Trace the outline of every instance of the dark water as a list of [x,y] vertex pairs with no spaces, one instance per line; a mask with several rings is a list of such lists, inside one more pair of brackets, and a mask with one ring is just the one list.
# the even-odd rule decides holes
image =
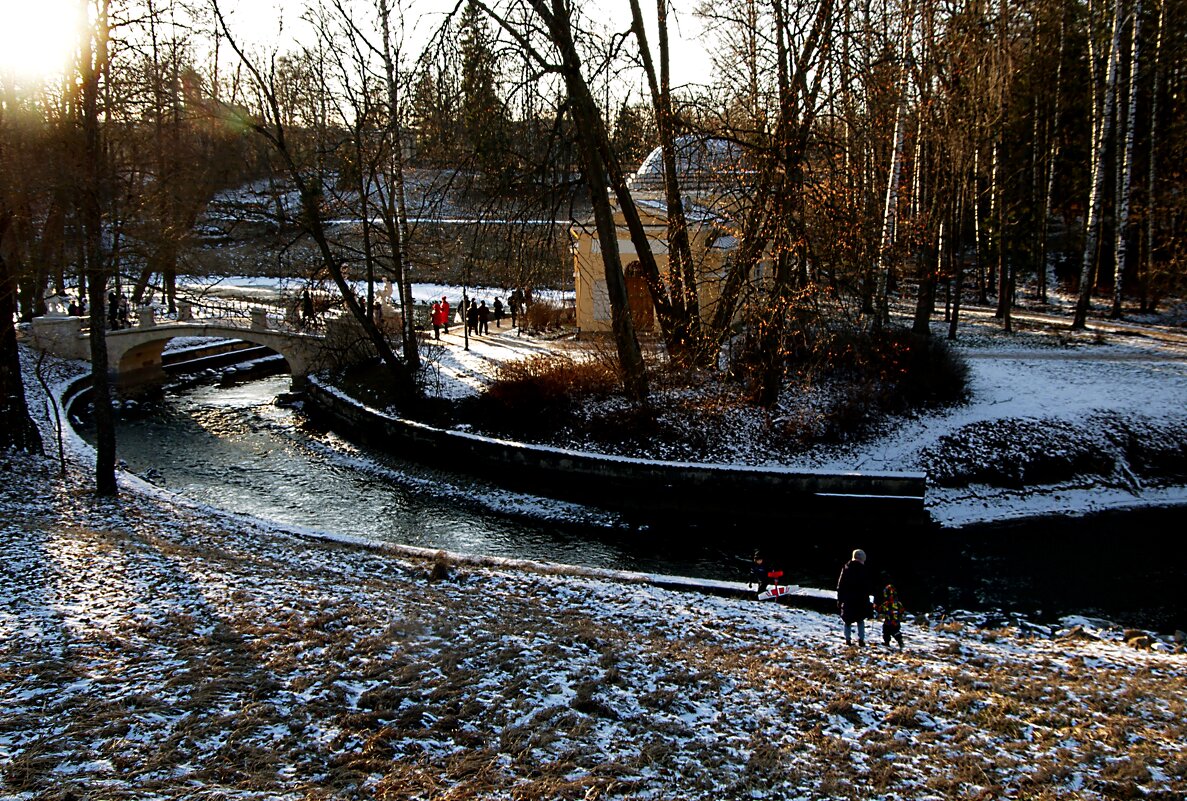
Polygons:
[[942,531],[933,527],[888,525],[879,521],[834,523],[789,521],[779,528],[740,521],[703,530],[647,519],[646,509],[630,522],[604,511],[509,493],[468,477],[434,471],[366,448],[312,426],[299,412],[273,404],[274,397],[288,389],[288,375],[228,387],[198,386],[172,393],[120,415],[117,435],[119,456],[132,471],[160,485],[220,508],[304,528],[453,551],[728,580],[746,579],[750,554],[758,546],[785,569],[785,582],[830,588],[853,547],[866,549],[873,570],[894,580],[908,608],[918,611],[941,609],[1005,610],[1047,620],[1073,612],[1165,631],[1187,627],[1187,536],[1187,509],[1153,510]]

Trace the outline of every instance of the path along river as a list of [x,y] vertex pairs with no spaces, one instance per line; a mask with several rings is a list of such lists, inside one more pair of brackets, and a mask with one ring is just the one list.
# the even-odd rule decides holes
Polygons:
[[695,531],[640,517],[632,521],[598,510],[505,492],[462,475],[433,471],[351,442],[310,424],[299,411],[276,405],[273,398],[289,389],[287,374],[230,386],[201,385],[174,392],[119,416],[118,454],[132,472],[182,495],[223,509],[302,528],[451,551],[727,580],[746,580],[751,551],[760,546],[786,570],[784,582],[829,588],[852,547],[865,547],[877,572],[893,577],[909,608],[918,611],[959,608],[1017,612],[1042,620],[1077,613],[1168,631],[1187,627],[1184,575],[1187,562],[1187,509],[1167,509],[939,531],[934,528],[788,521],[782,531],[757,527],[740,515],[737,525]]

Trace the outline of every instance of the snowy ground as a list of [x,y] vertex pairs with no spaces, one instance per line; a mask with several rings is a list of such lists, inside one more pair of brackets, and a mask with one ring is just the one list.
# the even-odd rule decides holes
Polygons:
[[412,554],[309,539],[126,487],[121,502],[95,501],[77,464],[61,479],[53,462],[2,459],[0,557],[0,797],[15,799],[732,799],[1181,798],[1187,791],[1187,657],[1160,640],[1139,651],[1090,621],[1069,620],[1053,631],[1007,620],[987,628],[961,618],[908,621],[905,652],[844,646],[835,619],[811,612],[620,582],[493,565],[451,564]]
[[[907,651],[846,647],[832,616],[774,605],[662,589],[645,584],[314,539],[184,502],[125,477],[119,502],[94,499],[87,480],[88,454],[69,441],[65,477],[53,461],[0,455],[0,797],[16,799],[746,799],[1187,798],[1187,663],[1180,644],[1077,619],[1048,630],[1010,619],[910,619],[905,628]],[[1080,415],[1105,403],[1148,412],[1183,404],[1185,381],[1180,345],[1043,344],[1044,334],[1022,344],[1026,358],[989,343],[973,361],[976,394],[969,407],[908,423],[909,430],[811,461],[812,466],[908,468],[928,442],[976,415]],[[476,377],[512,349],[523,355],[544,344],[507,334],[443,347],[441,368]],[[45,405],[30,379],[34,413],[45,418]]]

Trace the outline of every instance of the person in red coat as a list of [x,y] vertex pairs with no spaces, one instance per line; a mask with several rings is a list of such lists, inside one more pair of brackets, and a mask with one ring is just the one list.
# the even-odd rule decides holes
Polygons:
[[450,312],[450,306],[446,297],[447,296],[442,296],[440,305],[442,316],[442,326],[444,333],[449,334]]
[[865,646],[865,620],[873,615],[871,597],[873,593],[873,585],[869,571],[866,565],[866,553],[862,550],[858,549],[853,551],[851,560],[843,567],[837,585],[837,597],[840,614],[845,626],[844,630],[846,643],[852,645],[852,626],[857,625],[859,646]]
[[440,330],[442,323],[442,310],[439,302],[433,301],[430,308],[430,318],[434,333],[434,339],[440,340]]

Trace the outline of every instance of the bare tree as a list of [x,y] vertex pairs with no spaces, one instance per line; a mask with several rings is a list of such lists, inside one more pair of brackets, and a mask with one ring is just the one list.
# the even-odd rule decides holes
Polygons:
[[414,371],[396,356],[383,333],[376,325],[369,308],[365,310],[344,275],[342,254],[337,253],[327,233],[323,209],[326,179],[325,171],[306,172],[291,144],[288,125],[282,109],[281,86],[277,81],[276,58],[268,70],[248,57],[228,26],[219,3],[215,0],[212,7],[221,35],[232,49],[251,78],[253,86],[260,99],[260,118],[249,121],[250,127],[269,144],[272,150],[280,159],[288,178],[296,188],[301,204],[298,225],[315,243],[323,266],[336,285],[350,314],[358,324],[388,370],[393,382],[397,404],[407,407],[416,402],[417,394]]
[[567,93],[567,109],[574,121],[574,130],[585,171],[606,278],[612,324],[626,395],[637,403],[645,403],[649,393],[646,371],[631,315],[625,277],[622,266],[613,208],[601,181],[608,181],[626,222],[640,262],[647,274],[658,275],[650,244],[626,182],[622,167],[610,144],[609,134],[583,69],[583,61],[578,48],[571,6],[563,0],[528,0],[526,10],[530,12],[530,19],[543,25],[543,34],[553,51],[550,57],[541,52],[532,40],[527,24],[515,24],[510,15],[502,15],[483,3],[475,3],[497,21],[544,72],[562,77]]

